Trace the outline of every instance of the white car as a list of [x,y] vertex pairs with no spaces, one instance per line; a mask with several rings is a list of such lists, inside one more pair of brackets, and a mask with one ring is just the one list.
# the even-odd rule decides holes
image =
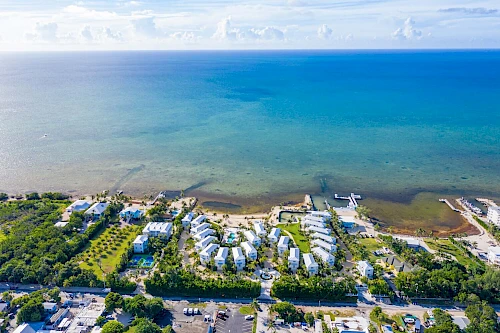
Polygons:
[[191,315],[193,314],[193,308],[189,308],[188,310],[188,314]]
[[186,316],[188,313],[188,308],[184,308],[183,311],[183,312]]
[[254,315],[247,315],[243,318],[245,318],[245,320],[253,320],[254,319]]
[[198,308],[194,308],[194,312],[193,313],[194,315],[198,315],[199,313],[199,309]]
[[211,316],[209,315],[205,315],[204,320],[204,322],[211,322]]

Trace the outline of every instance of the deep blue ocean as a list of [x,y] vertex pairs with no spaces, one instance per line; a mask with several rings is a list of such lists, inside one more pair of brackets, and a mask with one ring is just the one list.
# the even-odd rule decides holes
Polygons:
[[281,202],[291,194],[314,193],[328,195],[353,191],[369,197],[404,201],[419,192],[500,196],[500,51],[266,51],[206,52],[0,53],[0,190],[12,193],[53,190],[93,193],[106,189],[120,189],[137,195],[152,194],[160,190],[182,190],[208,199],[244,204]]

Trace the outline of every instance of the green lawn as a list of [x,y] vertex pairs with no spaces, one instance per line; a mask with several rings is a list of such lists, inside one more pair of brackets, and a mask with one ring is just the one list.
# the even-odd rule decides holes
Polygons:
[[309,253],[310,251],[310,246],[309,241],[307,237],[299,233],[301,223],[290,223],[288,224],[278,224],[277,227],[287,231],[291,234],[295,243],[298,247],[302,253]]
[[449,239],[440,239],[436,240],[430,239],[425,239],[425,241],[431,249],[437,251],[441,250],[441,251],[449,254],[455,257],[459,263],[465,266],[476,265],[476,263],[474,260],[467,257],[462,253],[462,251],[453,244],[451,242]]
[[241,308],[240,306],[239,312],[244,315],[250,315],[254,314],[254,309],[250,306],[242,306]]
[[373,238],[359,238],[358,240],[360,244],[361,245],[366,248],[366,249],[369,253],[370,259],[371,259],[375,262],[379,257],[375,256],[373,253],[373,251],[381,249],[384,245],[381,243],[377,242],[377,240]]
[[[82,259],[88,258],[88,260],[80,263],[81,268],[93,270],[98,278],[102,279],[102,271],[98,264],[100,258],[102,270],[106,273],[109,273],[113,271],[119,262],[122,254],[125,252],[135,238],[139,229],[139,226],[129,226],[122,229],[115,229],[117,233],[113,234],[111,228],[108,228],[95,239],[90,241],[90,245],[86,251],[82,253]],[[117,234],[122,234],[123,238],[119,239]]]

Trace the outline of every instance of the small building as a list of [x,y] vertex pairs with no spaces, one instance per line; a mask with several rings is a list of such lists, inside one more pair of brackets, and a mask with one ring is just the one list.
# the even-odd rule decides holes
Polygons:
[[267,233],[262,222],[258,221],[254,222],[254,229],[257,236],[261,237],[265,237],[267,234]]
[[217,244],[212,243],[205,247],[200,253],[200,260],[202,264],[205,264],[210,261],[211,258],[213,254],[219,247],[219,245]]
[[193,236],[194,239],[199,240],[200,240],[206,237],[214,234],[215,232],[214,230],[209,228],[210,229],[205,229],[199,232]]
[[290,253],[288,257],[288,259],[289,269],[294,272],[297,270],[300,264],[300,252],[299,248],[290,248]]
[[240,244],[243,249],[245,252],[247,258],[252,261],[257,259],[257,255],[258,255],[257,251],[252,244],[248,241],[247,242],[243,242]]
[[325,218],[324,218],[320,216],[316,216],[311,214],[307,214],[302,220],[302,222],[313,222],[323,224],[321,225],[326,226],[326,222]]
[[488,258],[488,262],[495,265],[500,265],[500,247],[496,246],[494,247],[488,247],[488,252],[487,256]]
[[246,238],[253,246],[258,247],[261,245],[261,239],[251,230],[246,230],[245,232],[244,230],[244,235]]
[[191,223],[192,220],[194,216],[194,213],[192,212],[190,212],[186,214],[181,221],[184,228],[188,227]]
[[2,300],[1,302],[0,300],[0,313],[6,313],[8,312],[10,307],[10,303],[8,302],[6,302]]
[[324,249],[330,253],[333,253],[337,251],[337,246],[333,244],[323,241],[325,240],[319,239],[315,239],[311,241],[311,245],[320,247]]
[[20,325],[12,332],[15,333],[35,333],[35,331],[29,324],[25,323],[24,323]]
[[269,233],[268,238],[270,242],[274,243],[278,242],[281,230],[279,229],[281,228],[272,228],[271,232]]
[[361,276],[371,279],[373,278],[373,266],[367,261],[358,261],[357,264],[357,270],[360,272]]
[[216,240],[217,239],[213,236],[208,236],[194,244],[196,245],[195,246],[196,251],[200,251],[203,249],[209,244]]
[[497,226],[500,226],[500,207],[498,206],[495,207],[491,206],[488,209],[487,214],[487,218],[488,222]]
[[229,248],[225,247],[220,247],[217,254],[214,259],[216,265],[218,270],[222,270],[223,266],[225,265],[227,256],[228,256]]
[[133,243],[134,251],[134,253],[143,253],[147,252],[148,244],[148,236],[146,235],[140,235],[136,237]]
[[339,220],[344,228],[350,229],[354,227],[356,224],[354,217],[350,216],[339,216]]
[[66,212],[71,214],[73,211],[77,211],[78,212],[83,211],[87,209],[91,206],[92,202],[85,200],[76,200],[76,201],[66,208]]
[[333,257],[330,253],[319,247],[316,247],[311,250],[311,251],[319,257],[321,258],[324,263],[330,266],[333,266],[335,263],[335,257]]
[[172,229],[173,227],[172,223],[168,222],[149,222],[143,229],[143,234],[148,236],[149,237],[157,237],[165,239],[169,239],[172,233]]
[[324,219],[326,221],[330,221],[332,217],[332,215],[330,212],[326,211],[308,211],[308,215],[310,215],[316,217],[320,217]]
[[466,317],[462,316],[452,316],[452,319],[453,323],[457,324],[461,330],[465,330],[468,325],[470,324],[470,320]]
[[282,256],[284,252],[288,250],[288,246],[290,239],[288,236],[281,236],[279,240],[277,248],[278,250],[278,255],[281,256]]
[[419,249],[421,245],[419,240],[414,238],[400,237],[394,237],[394,238],[405,242],[409,248],[415,249]]
[[98,219],[101,217],[105,210],[109,205],[109,203],[108,203],[99,202],[94,204],[87,210],[86,210],[84,214],[94,219]]
[[44,309],[45,312],[49,314],[53,314],[57,312],[58,308],[58,307],[57,303],[53,302],[43,302],[42,305]]
[[211,225],[212,224],[204,222],[206,223],[202,223],[196,226],[191,226],[190,233],[190,234],[194,235],[200,232],[211,227]]
[[199,225],[206,220],[206,216],[204,215],[200,215],[196,217],[191,223],[191,227],[195,227]]
[[237,270],[242,270],[245,266],[246,265],[245,256],[243,255],[241,247],[233,247],[232,250],[233,260]]
[[51,329],[56,329],[59,324],[69,315],[69,309],[67,306],[66,308],[62,308],[57,311],[56,313],[51,316],[49,320],[46,324],[46,328]]
[[317,227],[313,226],[310,226],[305,229],[305,230],[310,233],[321,233],[326,235],[330,235],[331,231],[330,229],[326,228]]
[[139,219],[143,216],[144,212],[139,209],[134,207],[128,207],[124,209],[119,213],[121,218],[126,218]]
[[308,220],[304,220],[303,222],[302,220],[302,225],[303,225],[307,227],[311,226],[314,227],[321,228],[325,228],[326,226],[326,224],[324,223],[313,221]]
[[316,232],[311,235],[311,238],[316,239],[320,239],[324,241],[332,244],[336,244],[336,238],[322,233]]
[[312,275],[316,275],[318,273],[318,269],[319,267],[311,253],[307,253],[303,254],[303,256],[304,264],[306,268],[306,269],[310,276]]

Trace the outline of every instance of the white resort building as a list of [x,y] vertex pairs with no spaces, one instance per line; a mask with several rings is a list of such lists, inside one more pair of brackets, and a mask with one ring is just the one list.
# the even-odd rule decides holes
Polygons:
[[190,212],[186,214],[181,221],[183,227],[188,227],[191,223],[192,220],[194,216],[194,213],[192,212]]
[[242,270],[245,266],[246,264],[245,257],[242,252],[241,247],[233,247],[232,250],[233,260],[237,270]]
[[290,248],[290,253],[288,257],[288,259],[289,269],[294,272],[297,270],[300,264],[300,250],[297,248]]
[[245,252],[246,257],[250,260],[252,260],[252,261],[257,259],[257,255],[258,255],[257,251],[253,245],[248,241],[247,242],[243,242],[240,244],[242,248]]
[[205,264],[210,261],[211,258],[213,253],[219,248],[219,245],[217,244],[212,244],[214,243],[210,244],[206,247],[200,252],[200,260],[202,264]]
[[281,236],[279,240],[277,248],[278,250],[278,255],[281,256],[282,256],[284,252],[288,250],[288,246],[290,239],[288,236]]
[[109,205],[109,203],[103,203],[99,202],[94,204],[83,214],[90,216],[94,219],[97,219],[101,217],[101,216],[105,210]]
[[311,246],[315,246],[323,248],[325,250],[330,253],[333,253],[337,251],[337,246],[333,244],[326,242],[320,239],[315,239],[311,241]]
[[272,228],[271,232],[269,233],[268,238],[270,241],[271,242],[276,243],[274,242],[278,242],[281,230],[279,229],[281,228]]
[[314,223],[318,223],[322,225],[322,226],[326,226],[326,222],[324,218],[322,217],[311,215],[313,214],[309,214],[305,216],[302,221],[304,222],[302,223],[308,223],[306,222]]
[[191,227],[190,232],[191,235],[194,235],[200,232],[211,227],[211,224],[206,222],[195,226],[193,226]]
[[311,237],[311,238],[316,239],[320,239],[324,241],[332,244],[336,244],[336,238],[333,237],[325,234],[316,232],[317,233],[312,234]]
[[314,227],[320,228],[324,228],[327,226],[323,223],[314,221],[307,220],[303,220],[305,221],[302,221],[302,225],[306,226],[307,227],[311,226]]
[[330,221],[332,217],[332,215],[330,212],[324,211],[308,211],[308,214],[312,216],[324,218],[323,219],[326,221]]
[[330,253],[319,247],[316,247],[311,250],[314,254],[315,254],[321,258],[324,263],[330,266],[333,266],[335,263],[335,257],[333,257]]
[[158,237],[166,239],[169,239],[172,233],[172,229],[173,227],[172,223],[166,222],[149,222],[143,229],[143,235],[145,235],[149,237]]
[[194,239],[199,241],[200,240],[206,237],[214,234],[216,232],[212,229],[205,229],[197,233],[193,236]]
[[357,264],[357,268],[361,275],[361,276],[366,277],[370,279],[373,278],[373,268],[371,264],[367,261],[358,261]]
[[218,252],[214,259],[216,265],[218,270],[222,270],[223,266],[225,265],[227,256],[228,256],[229,248],[225,247],[220,247],[222,248],[219,248]]
[[489,247],[488,250],[488,262],[495,265],[500,265],[500,247],[496,246],[497,247]]
[[267,234],[267,233],[262,222],[258,221],[254,222],[254,229],[257,236],[261,237],[265,237]]
[[487,218],[488,222],[497,226],[500,226],[500,207],[494,207],[490,206],[488,209],[487,214]]
[[305,230],[310,233],[321,233],[326,235],[330,235],[331,231],[330,229],[318,227],[310,226],[305,229]]
[[135,253],[144,253],[147,251],[148,243],[148,236],[146,235],[138,235],[133,242],[134,252]]
[[77,200],[65,209],[67,213],[73,213],[71,212],[76,211],[78,212],[83,211],[87,209],[91,206],[92,202],[84,200]]
[[206,217],[205,215],[200,215],[196,217],[191,223],[191,227],[195,227],[199,225],[203,222],[205,221]]
[[253,246],[258,247],[261,245],[261,239],[251,230],[247,230],[243,232],[245,237]]
[[311,253],[307,253],[303,254],[303,256],[304,264],[306,268],[306,269],[310,276],[312,275],[316,275],[318,273],[318,269],[319,267]]
[[216,240],[217,239],[213,236],[208,236],[196,243],[195,244],[195,248],[197,251],[201,251],[203,249],[209,244]]

